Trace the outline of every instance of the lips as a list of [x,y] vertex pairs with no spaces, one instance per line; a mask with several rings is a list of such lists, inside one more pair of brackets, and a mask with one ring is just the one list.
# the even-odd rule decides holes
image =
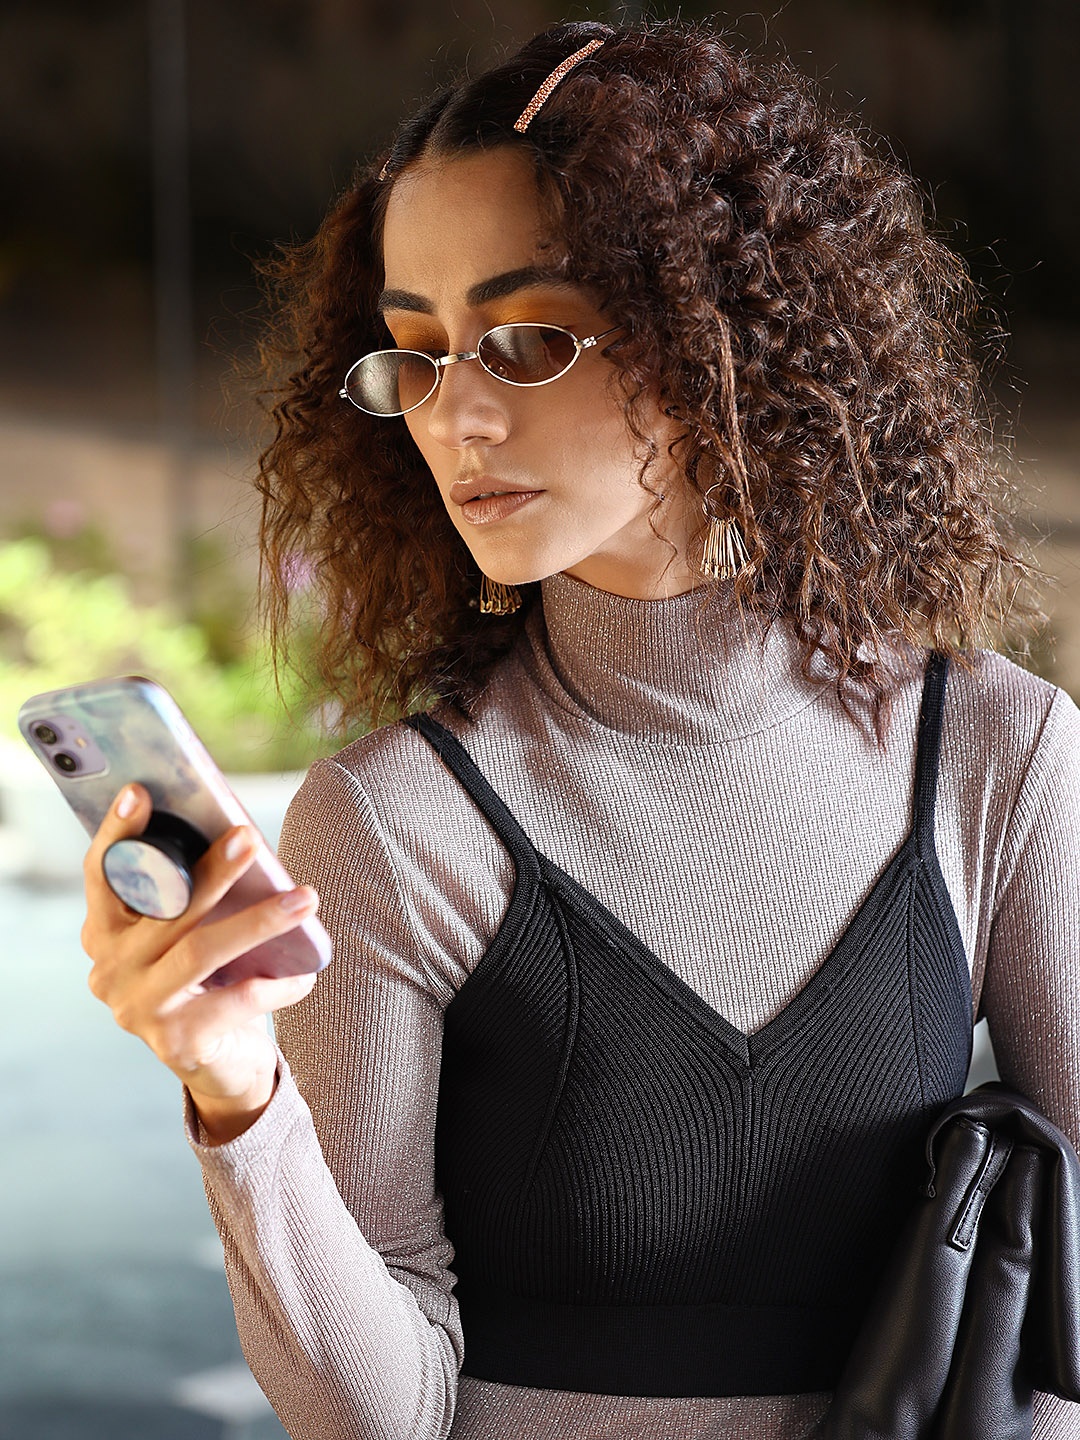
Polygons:
[[513,487],[488,475],[474,480],[453,482],[449,490],[450,501],[459,507],[463,520],[472,525],[484,525],[508,518],[543,493],[539,490]]
[[517,494],[536,493],[528,487],[512,485],[491,476],[481,476],[471,480],[454,481],[449,488],[449,498],[455,504],[462,506],[478,498],[508,494]]

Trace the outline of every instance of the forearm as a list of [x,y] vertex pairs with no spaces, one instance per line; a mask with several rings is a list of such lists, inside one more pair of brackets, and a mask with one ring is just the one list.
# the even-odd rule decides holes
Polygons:
[[423,1440],[446,1436],[452,1419],[460,1348],[454,1305],[447,1293],[420,1274],[395,1271],[365,1239],[347,1209],[324,1162],[307,1110],[286,1072],[273,1104],[239,1141],[212,1148],[198,1146],[210,1205],[223,1242],[238,1331],[248,1363],[294,1440],[398,1440],[405,1435]]
[[275,1051],[273,1066],[257,1076],[250,1087],[241,1093],[230,1096],[206,1095],[188,1088],[187,1095],[193,1111],[193,1126],[197,1140],[204,1146],[213,1147],[228,1143],[240,1137],[256,1122],[265,1111],[277,1089],[278,1077]]

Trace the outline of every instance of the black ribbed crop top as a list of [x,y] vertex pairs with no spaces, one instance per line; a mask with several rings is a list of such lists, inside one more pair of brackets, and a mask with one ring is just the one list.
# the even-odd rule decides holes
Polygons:
[[507,914],[490,947],[447,1008],[436,1131],[436,1172],[451,1240],[465,1343],[464,1374],[507,1384],[610,1394],[672,1397],[799,1393],[832,1389],[885,1257],[921,1180],[920,1143],[932,1116],[963,1090],[971,1047],[971,991],[963,944],[934,847],[934,806],[947,661],[933,655],[927,668],[919,725],[912,824],[908,835],[820,969],[771,1022],[747,1037],[712,1009],[608,910],[533,846],[457,740],[427,715],[410,718],[475,801],[511,855],[517,875]]

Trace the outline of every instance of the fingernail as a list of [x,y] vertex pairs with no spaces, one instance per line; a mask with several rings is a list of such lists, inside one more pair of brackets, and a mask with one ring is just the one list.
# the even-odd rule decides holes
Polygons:
[[231,861],[237,860],[251,848],[251,837],[250,832],[246,827],[238,830],[231,836],[226,843],[224,852],[226,860]]
[[137,802],[136,793],[128,786],[121,793],[116,806],[116,812],[119,818],[126,819],[132,814]]
[[314,898],[311,891],[304,889],[298,889],[282,895],[279,900],[280,907],[287,912],[295,912],[312,907]]

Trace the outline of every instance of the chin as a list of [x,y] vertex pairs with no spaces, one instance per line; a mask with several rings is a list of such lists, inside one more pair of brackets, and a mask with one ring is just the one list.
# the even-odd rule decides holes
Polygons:
[[529,585],[541,582],[555,572],[546,570],[539,572],[534,569],[523,570],[502,568],[498,571],[482,570],[491,582],[521,589]]
[[474,554],[473,558],[483,573],[493,582],[518,587],[539,582],[575,563],[573,559],[568,559],[564,564],[557,560],[541,561],[534,559],[524,559],[517,561],[504,557],[497,561],[493,559],[486,562],[484,558]]

